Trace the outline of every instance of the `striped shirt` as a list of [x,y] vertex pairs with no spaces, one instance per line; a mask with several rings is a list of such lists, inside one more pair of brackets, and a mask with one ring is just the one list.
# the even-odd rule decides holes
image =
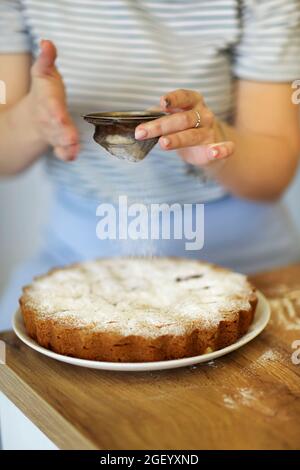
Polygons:
[[0,0],[0,53],[32,51],[33,56],[37,55],[39,41],[43,38],[53,40],[58,50],[58,65],[66,86],[69,110],[80,132],[81,150],[77,161],[69,165],[56,159],[50,152],[47,156],[48,172],[56,183],[72,191],[97,200],[112,200],[122,194],[130,199],[148,202],[198,202],[216,199],[224,195],[224,189],[212,181],[207,181],[201,172],[195,173],[173,152],[164,152],[157,145],[143,162],[134,164],[120,161],[109,156],[92,140],[93,128],[80,117],[85,113],[116,110],[141,110],[157,105],[161,95],[177,88],[193,89],[202,93],[207,104],[219,119],[229,120],[232,115],[234,106],[234,79],[277,82],[290,81],[300,77],[300,0],[31,0]]

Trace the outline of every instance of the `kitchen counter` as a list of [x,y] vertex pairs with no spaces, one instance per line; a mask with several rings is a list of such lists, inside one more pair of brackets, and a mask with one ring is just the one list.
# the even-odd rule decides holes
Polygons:
[[[0,365],[0,389],[11,402],[60,449],[283,449],[300,449],[300,363],[300,324],[300,264],[256,275],[250,279],[270,300],[272,311],[271,321],[264,332],[257,338],[239,350],[209,363],[187,368],[168,371],[141,373],[120,373],[85,369],[61,363],[41,355],[21,343],[12,332],[0,334],[0,339],[6,343],[6,365]],[[297,352],[295,340],[299,340]]]

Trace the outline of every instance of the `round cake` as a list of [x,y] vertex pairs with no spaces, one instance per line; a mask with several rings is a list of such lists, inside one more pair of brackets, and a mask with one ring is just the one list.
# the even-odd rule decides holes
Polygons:
[[119,362],[138,362],[168,360],[198,355],[220,349],[233,343],[247,331],[254,317],[257,300],[254,287],[250,284],[245,276],[204,262],[175,258],[111,258],[87,262],[53,270],[46,275],[35,278],[31,285],[25,287],[19,302],[28,334],[44,347],[64,355],[93,360]]

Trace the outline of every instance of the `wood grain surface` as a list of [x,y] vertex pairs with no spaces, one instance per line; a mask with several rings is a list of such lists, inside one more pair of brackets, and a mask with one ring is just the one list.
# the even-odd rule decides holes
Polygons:
[[264,332],[257,338],[239,350],[207,364],[169,371],[141,373],[121,373],[91,370],[60,363],[45,357],[25,346],[11,332],[0,335],[7,345],[7,365],[0,365],[0,388],[60,449],[300,449],[300,365],[292,363],[293,342],[300,339],[300,264],[273,271],[253,276],[251,280],[269,298],[272,309],[271,321]]

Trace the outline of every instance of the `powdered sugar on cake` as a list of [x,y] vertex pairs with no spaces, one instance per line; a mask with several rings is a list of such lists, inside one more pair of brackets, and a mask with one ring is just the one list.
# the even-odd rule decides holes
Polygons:
[[42,317],[60,319],[61,322],[71,322],[72,326],[79,327],[88,326],[93,330],[117,332],[126,336],[132,334],[153,337],[169,334],[178,335],[185,333],[194,328],[196,322],[205,329],[217,326],[222,319],[230,318],[240,310],[247,310],[251,307],[250,302],[253,291],[245,276],[221,269],[208,264],[190,260],[163,258],[142,259],[132,258],[116,258],[88,262],[57,270],[36,279],[30,286],[25,289],[26,303]]

